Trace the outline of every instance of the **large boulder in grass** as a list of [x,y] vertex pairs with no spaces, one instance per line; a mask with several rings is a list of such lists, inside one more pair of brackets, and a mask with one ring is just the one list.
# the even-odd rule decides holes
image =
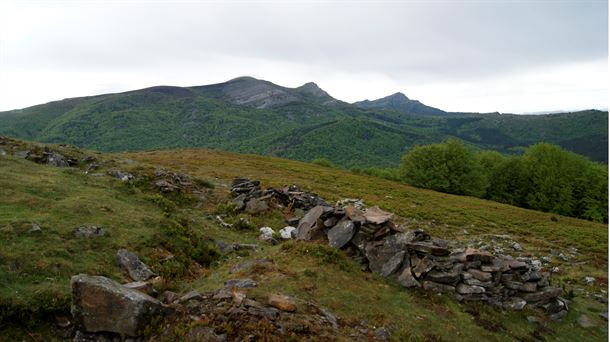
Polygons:
[[157,275],[149,269],[149,267],[140,260],[137,255],[125,249],[120,249],[117,253],[117,262],[124,270],[128,272],[129,276],[135,281],[145,281]]
[[77,329],[87,332],[111,332],[129,336],[138,336],[149,323],[153,317],[162,313],[163,309],[161,302],[137,290],[128,288],[108,278],[101,276],[92,276],[81,274],[72,277],[71,281],[72,293],[72,305],[71,309]]

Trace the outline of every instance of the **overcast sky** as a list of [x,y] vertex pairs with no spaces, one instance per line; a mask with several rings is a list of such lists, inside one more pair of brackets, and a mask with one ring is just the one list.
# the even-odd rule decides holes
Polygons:
[[608,107],[608,1],[566,0],[378,1],[355,2],[329,1],[231,1],[118,1],[2,1],[0,7],[0,110],[20,108],[63,98],[131,90],[156,85],[191,86],[222,82],[238,76],[249,75],[293,88],[311,80],[336,98],[350,102],[381,97],[397,92],[448,111],[509,112],[519,113]]

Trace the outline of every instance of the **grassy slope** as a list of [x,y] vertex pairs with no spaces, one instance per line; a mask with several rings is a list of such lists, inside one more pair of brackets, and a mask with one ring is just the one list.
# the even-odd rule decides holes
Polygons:
[[[149,200],[149,195],[108,177],[90,177],[75,170],[61,169],[39,165],[17,158],[0,156],[0,237],[7,248],[0,249],[0,302],[12,302],[16,307],[34,309],[38,303],[54,303],[47,298],[54,296],[59,307],[69,298],[69,276],[81,272],[102,274],[126,281],[114,261],[116,249],[128,246],[154,265],[157,251],[151,238],[158,230],[163,211]],[[568,341],[581,336],[588,340],[607,340],[607,326],[596,316],[603,306],[587,298],[577,297],[569,316],[560,324],[546,323],[547,328],[540,329],[526,321],[525,315],[538,315],[538,312],[505,313],[485,307],[458,304],[450,298],[401,289],[397,285],[361,271],[342,253],[315,244],[292,243],[278,246],[264,246],[261,252],[253,255],[223,259],[211,268],[173,285],[185,290],[195,288],[203,290],[219,287],[227,277],[252,276],[261,284],[250,295],[263,297],[269,290],[291,294],[302,300],[311,300],[339,315],[345,323],[353,324],[365,319],[372,325],[393,327],[396,337],[441,338],[445,340],[531,340],[536,332]],[[363,197],[368,204],[377,204],[404,217],[418,219],[404,221],[409,226],[423,228],[437,236],[466,239],[492,233],[513,235],[525,248],[526,254],[545,255],[551,247],[564,250],[571,245],[580,249],[579,261],[587,261],[584,265],[559,265],[563,272],[553,281],[597,291],[607,285],[607,230],[605,226],[585,221],[561,217],[554,223],[549,215],[467,197],[444,195],[372,177],[355,175],[340,170],[275,158],[242,155],[205,150],[179,150],[146,153],[110,155],[121,169],[139,168],[139,163],[121,162],[130,159],[185,172],[204,179],[216,178],[221,185],[237,175],[259,179],[267,186],[282,186],[293,182],[332,200],[342,197]],[[207,198],[205,206],[199,209],[188,208],[180,212],[202,236],[234,241],[257,243],[255,231],[239,232],[222,228],[209,216],[228,196],[227,187],[219,185]],[[111,234],[106,237],[90,240],[74,239],[71,232],[74,227],[82,224],[104,226]],[[275,265],[267,269],[246,269],[239,274],[229,274],[229,268],[247,259],[269,257]],[[278,213],[249,218],[258,226],[267,225],[276,228],[284,225]],[[584,311],[600,325],[590,329],[583,329],[575,325],[575,319]],[[583,275],[593,275],[599,280],[593,288],[581,285]],[[43,228],[41,236],[26,233],[33,221]],[[31,339],[33,335],[20,334],[14,327],[4,331],[20,338]],[[29,329],[45,334],[39,325]],[[351,329],[343,327],[342,334],[348,336]],[[468,229],[469,235],[463,236],[463,229]]]
[[[261,180],[265,185],[279,187],[294,183],[331,200],[347,197],[363,198],[367,204],[376,204],[403,217],[417,219],[418,223],[408,219],[407,226],[424,228],[436,236],[452,239],[478,239],[490,234],[511,234],[525,249],[524,255],[546,256],[554,249],[565,250],[569,247],[579,248],[578,261],[571,264],[555,262],[563,270],[553,281],[568,288],[584,288],[588,291],[599,291],[607,286],[607,255],[608,233],[606,226],[586,221],[564,217],[556,217],[557,221],[552,220],[552,215],[469,197],[447,195],[377,178],[357,175],[335,169],[281,159],[256,156],[244,156],[226,152],[202,150],[180,150],[176,153],[163,151],[123,155],[143,162],[170,166],[200,177],[213,177],[227,181],[234,177],[245,176]],[[476,325],[468,311],[473,311],[472,307],[463,307],[448,299],[421,300],[421,293],[406,292],[394,285],[350,269],[345,270],[335,264],[327,265],[319,260],[319,253],[288,253],[280,247],[270,247],[263,253],[275,260],[279,269],[266,272],[254,270],[253,274],[265,279],[259,292],[279,290],[321,303],[349,320],[368,319],[377,324],[396,325],[401,334],[423,336],[429,333],[450,340],[473,338],[477,340],[529,339],[537,328],[525,321],[525,314],[503,313],[478,307],[473,309],[482,313]],[[561,340],[572,340],[581,334],[592,340],[607,339],[607,326],[596,315],[604,306],[585,297],[576,300],[568,317],[559,325],[549,323],[549,329],[541,334],[551,334]],[[219,269],[220,275],[195,282],[204,290],[218,286],[227,274],[231,262]],[[595,318],[602,328],[584,330],[575,325],[575,319],[583,312]],[[594,288],[582,285],[584,275],[592,275],[599,280]],[[485,326],[499,334],[493,334],[480,326]],[[282,226],[280,222],[271,226],[278,229]],[[464,235],[464,229],[468,229],[469,235]],[[438,320],[440,315],[448,320]]]

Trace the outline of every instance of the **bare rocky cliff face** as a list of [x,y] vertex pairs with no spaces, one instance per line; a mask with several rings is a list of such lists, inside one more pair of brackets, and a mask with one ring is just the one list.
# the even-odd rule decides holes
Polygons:
[[267,81],[261,80],[251,77],[239,77],[223,83],[210,86],[218,90],[222,96],[228,99],[235,104],[253,107],[260,109],[276,107],[292,103],[307,102],[317,102],[325,105],[340,102],[333,98],[326,92],[312,82],[307,83],[297,88],[291,88],[283,87]]

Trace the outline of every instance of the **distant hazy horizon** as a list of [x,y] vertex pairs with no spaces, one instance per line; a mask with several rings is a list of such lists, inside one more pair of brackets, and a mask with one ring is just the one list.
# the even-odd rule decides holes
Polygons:
[[427,105],[453,112],[537,113],[608,108],[608,2],[599,0],[535,1],[381,1],[377,2],[229,1],[94,1],[9,1],[0,2],[0,110],[17,109],[67,98],[128,91],[159,85],[188,86],[220,83],[239,76],[248,75],[288,87],[297,87],[312,80],[334,97],[346,102],[376,99],[400,92]]

